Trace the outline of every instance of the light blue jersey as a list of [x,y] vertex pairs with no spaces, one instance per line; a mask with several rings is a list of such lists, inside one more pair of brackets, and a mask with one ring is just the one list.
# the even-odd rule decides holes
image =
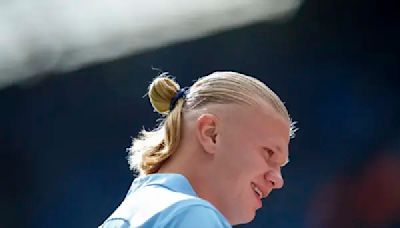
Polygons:
[[151,174],[135,179],[126,197],[119,207],[114,212],[100,227],[105,228],[156,227],[190,227],[194,228],[215,227],[231,227],[225,217],[212,205],[209,202],[198,197],[189,182],[183,175],[177,174]]

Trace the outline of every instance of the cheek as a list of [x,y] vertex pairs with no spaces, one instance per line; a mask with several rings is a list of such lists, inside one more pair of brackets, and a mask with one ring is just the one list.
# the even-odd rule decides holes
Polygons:
[[221,142],[220,146],[218,146],[218,151],[216,155],[216,159],[218,164],[218,170],[223,176],[224,181],[229,182],[229,185],[233,187],[232,185],[236,184],[242,178],[241,176],[246,172],[244,167],[247,166],[242,162],[245,158],[245,154],[246,152],[244,148],[239,146],[237,142],[228,143],[230,142]]
[[230,132],[222,136],[217,140],[217,156],[219,160],[219,165],[227,175],[236,179],[236,181],[241,182],[250,178],[254,178],[254,175],[257,175],[263,168],[265,166],[263,158],[254,148],[254,146],[252,147],[250,139],[246,138],[248,136],[235,132]]
[[248,153],[248,149],[244,143],[238,140],[234,141],[230,141],[223,142],[219,148],[220,155],[223,156],[223,160],[228,164],[225,165],[230,165],[236,167],[236,166],[240,166],[246,158],[246,154]]

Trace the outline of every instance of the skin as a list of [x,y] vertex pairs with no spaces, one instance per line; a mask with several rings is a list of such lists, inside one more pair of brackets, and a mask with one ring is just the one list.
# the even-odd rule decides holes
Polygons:
[[185,113],[183,123],[183,135],[181,144],[175,154],[160,168],[159,173],[179,173],[187,177],[199,197],[208,200],[225,216],[232,225],[247,223],[253,220],[257,209],[262,208],[262,202],[251,186],[254,184],[262,191],[265,198],[274,189],[278,189],[284,186],[280,168],[288,162],[288,146],[290,138],[290,125],[288,120],[278,113],[267,103],[263,101],[258,101],[259,105],[223,104],[208,105],[201,109]]

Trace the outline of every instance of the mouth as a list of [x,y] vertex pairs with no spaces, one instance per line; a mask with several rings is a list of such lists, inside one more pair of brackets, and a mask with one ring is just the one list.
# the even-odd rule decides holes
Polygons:
[[266,195],[267,194],[264,194],[260,188],[254,183],[252,181],[251,186],[253,190],[260,200],[264,198]]

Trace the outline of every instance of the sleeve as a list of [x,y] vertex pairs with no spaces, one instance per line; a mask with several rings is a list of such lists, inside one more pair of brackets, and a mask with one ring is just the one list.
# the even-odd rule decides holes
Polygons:
[[171,216],[169,222],[168,220],[164,227],[176,227],[181,228],[185,227],[198,228],[205,228],[203,227],[212,228],[231,227],[230,225],[228,226],[219,216],[214,210],[208,207],[201,205],[192,205],[187,207],[181,208],[175,215]]
[[130,228],[130,226],[129,222],[124,219],[120,218],[113,218],[104,222],[99,228]]

